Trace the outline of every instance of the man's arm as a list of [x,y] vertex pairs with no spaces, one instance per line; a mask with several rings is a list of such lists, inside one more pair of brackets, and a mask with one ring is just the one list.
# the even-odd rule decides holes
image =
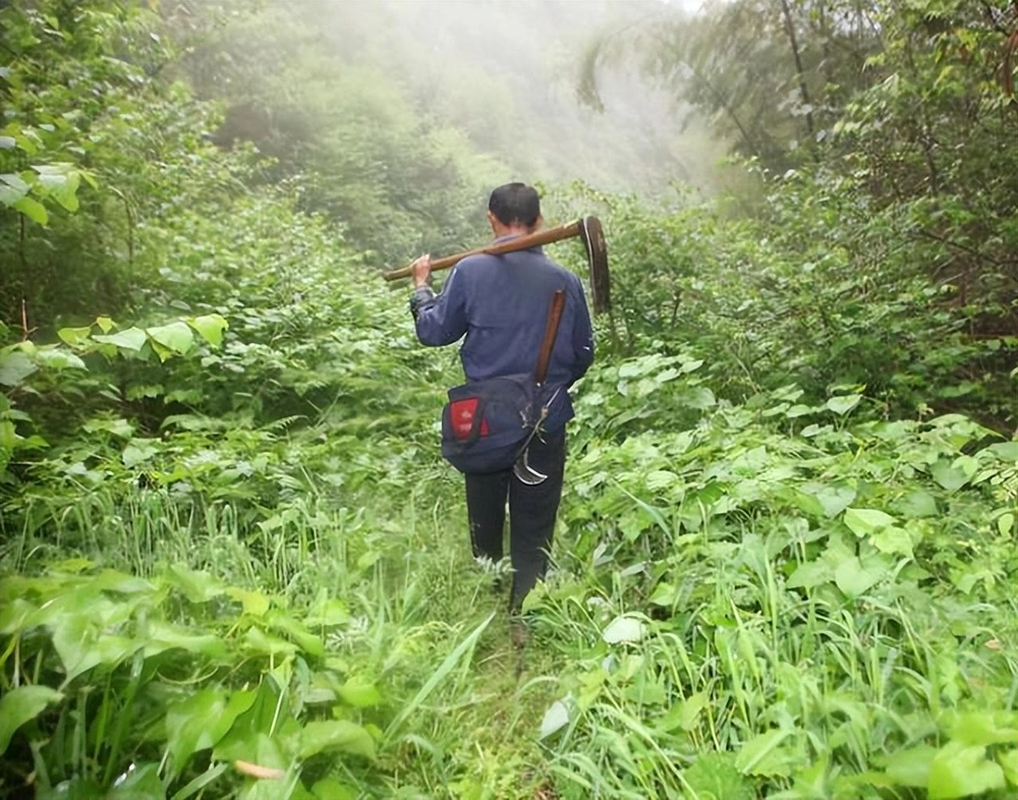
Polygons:
[[456,267],[444,284],[442,293],[436,295],[427,283],[430,276],[430,257],[422,256],[412,264],[415,290],[410,300],[410,308],[415,320],[416,333],[421,343],[430,346],[441,346],[453,343],[467,332],[467,323],[462,278],[458,278]]
[[573,296],[571,300],[577,310],[575,315],[572,336],[574,363],[572,381],[577,380],[584,375],[593,362],[594,356],[594,345],[592,325],[582,286],[578,279],[571,286]]

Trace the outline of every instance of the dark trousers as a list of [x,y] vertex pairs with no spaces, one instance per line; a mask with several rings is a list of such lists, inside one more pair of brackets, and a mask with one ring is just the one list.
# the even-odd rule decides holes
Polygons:
[[528,464],[549,478],[537,486],[527,486],[514,477],[511,470],[495,473],[466,475],[466,493],[471,539],[474,557],[487,557],[498,563],[504,555],[503,536],[508,501],[510,554],[513,577],[510,607],[514,612],[519,610],[526,595],[545,574],[563,483],[566,443],[565,428],[535,437],[529,445]]

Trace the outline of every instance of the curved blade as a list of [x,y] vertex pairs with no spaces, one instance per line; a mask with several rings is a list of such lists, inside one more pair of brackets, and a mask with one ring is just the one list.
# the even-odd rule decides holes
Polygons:
[[610,286],[610,276],[608,264],[608,250],[602,225],[598,218],[593,216],[588,216],[582,220],[580,234],[587,251],[589,272],[594,313],[603,313],[611,310]]
[[528,449],[524,449],[524,451],[514,464],[513,471],[516,478],[526,485],[532,486],[539,485],[546,480],[548,476],[533,469],[528,462]]

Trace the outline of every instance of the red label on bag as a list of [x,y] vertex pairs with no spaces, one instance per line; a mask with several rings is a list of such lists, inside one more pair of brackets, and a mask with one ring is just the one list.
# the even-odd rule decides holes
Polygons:
[[[451,423],[454,435],[459,439],[464,441],[469,438],[474,428],[475,418],[480,398],[473,397],[452,402],[450,406]],[[480,436],[487,436],[489,432],[487,421],[482,419],[480,426]]]

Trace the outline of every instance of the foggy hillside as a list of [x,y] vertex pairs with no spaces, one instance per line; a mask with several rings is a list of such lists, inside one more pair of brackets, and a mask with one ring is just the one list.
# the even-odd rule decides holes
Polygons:
[[480,148],[507,158],[540,177],[561,180],[579,178],[612,188],[644,191],[661,187],[672,178],[690,180],[705,188],[710,173],[701,169],[720,152],[692,131],[686,132],[669,96],[629,70],[602,70],[599,79],[603,91],[604,113],[579,105],[576,90],[579,67],[591,38],[669,12],[657,1],[620,2],[609,0],[579,3],[568,0],[453,2],[403,2],[387,0],[373,3],[331,3],[330,34],[349,57],[383,65],[410,87],[424,110],[462,128]]
[[[450,0],[347,2],[340,0],[278,0],[265,6],[260,17],[240,23],[246,32],[233,42],[236,59],[276,60],[282,69],[292,69],[296,60],[317,54],[316,78],[339,89],[350,70],[365,70],[383,77],[406,96],[418,117],[462,132],[478,153],[497,159],[514,175],[530,180],[564,182],[579,179],[604,189],[656,194],[675,180],[687,182],[703,194],[712,194],[718,161],[726,147],[689,120],[688,109],[678,110],[672,95],[636,73],[635,64],[598,69],[598,83],[604,110],[599,111],[578,102],[577,87],[583,60],[593,41],[676,13],[677,7],[654,0],[547,0],[454,2]],[[280,85],[276,90],[290,93],[294,88]],[[236,95],[236,77],[229,93]]]

